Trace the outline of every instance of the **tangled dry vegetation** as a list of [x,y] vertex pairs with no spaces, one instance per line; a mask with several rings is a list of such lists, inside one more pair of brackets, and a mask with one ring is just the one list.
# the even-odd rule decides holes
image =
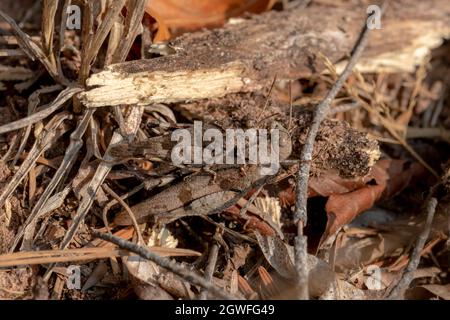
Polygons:
[[[314,299],[450,299],[449,145],[450,141],[450,44],[443,39],[450,37],[450,6],[444,0],[387,2],[381,31],[364,28],[368,3],[362,0],[340,1],[191,1],[189,12],[169,1],[125,0],[85,1],[81,0],[3,1],[0,5],[0,152],[0,299],[209,299],[220,298],[265,299],[309,298]],[[177,128],[191,128],[195,120],[202,120],[204,127],[269,129],[279,125],[286,138],[280,146],[282,165],[276,175],[262,176],[256,165],[205,168],[172,166],[170,133]],[[66,30],[69,5],[80,6],[83,16],[81,30]],[[67,287],[73,265],[81,269],[81,289]]]

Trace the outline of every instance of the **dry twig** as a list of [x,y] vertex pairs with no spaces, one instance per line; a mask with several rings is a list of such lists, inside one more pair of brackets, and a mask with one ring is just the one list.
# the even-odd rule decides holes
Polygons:
[[[324,99],[315,109],[312,123],[309,130],[300,158],[300,164],[297,178],[296,207],[294,222],[297,224],[298,234],[295,240],[295,255],[298,280],[298,295],[299,299],[309,299],[308,286],[308,272],[306,267],[307,251],[307,240],[303,233],[303,229],[307,222],[307,211],[308,183],[314,145],[315,139],[322,121],[327,115],[330,108],[330,104],[339,92],[355,66],[367,42],[369,30],[365,21],[363,29],[355,45],[347,65],[337,81]],[[386,2],[384,2],[383,7],[384,8]]]

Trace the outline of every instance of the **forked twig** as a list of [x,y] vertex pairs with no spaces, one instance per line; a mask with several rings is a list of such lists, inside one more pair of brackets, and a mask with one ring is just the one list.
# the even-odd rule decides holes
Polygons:
[[[300,156],[300,164],[297,179],[296,202],[296,209],[293,221],[297,224],[298,234],[295,240],[295,262],[297,271],[298,299],[309,299],[307,260],[307,240],[303,233],[303,229],[307,222],[307,203],[308,183],[314,145],[315,141],[321,122],[327,115],[330,108],[330,104],[339,92],[352,71],[363,51],[368,39],[369,29],[365,20],[363,29],[357,40],[347,65],[341,75],[323,100],[315,109],[311,125]],[[382,11],[383,11],[386,3],[384,1]]]
[[223,299],[232,300],[237,298],[226,293],[226,291],[212,284],[211,283],[195,273],[187,269],[181,265],[173,261],[158,255],[150,251],[146,248],[110,234],[98,232],[94,230],[93,232],[94,236],[113,243],[122,248],[137,254],[143,258],[149,260],[170,271],[182,278],[209,291],[210,292]]

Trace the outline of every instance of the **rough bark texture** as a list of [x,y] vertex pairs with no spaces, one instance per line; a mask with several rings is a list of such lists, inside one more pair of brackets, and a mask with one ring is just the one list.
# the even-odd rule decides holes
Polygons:
[[[280,12],[270,12],[244,20],[233,20],[223,28],[187,34],[174,40],[169,44],[175,49],[175,54],[154,59],[128,62],[114,65],[90,78],[87,83],[93,89],[80,95],[86,106],[95,107],[125,104],[146,104],[162,102],[176,102],[196,99],[218,97],[234,92],[246,92],[255,91],[269,84],[276,74],[279,78],[290,79],[306,77],[323,69],[323,60],[319,56],[320,52],[334,63],[344,60],[348,55],[366,18],[367,5],[353,0],[343,7],[314,1],[309,8]],[[450,9],[446,0],[435,0],[423,2],[392,1],[382,19],[382,29],[372,32],[368,47],[359,66],[362,71],[383,70],[387,71],[410,70],[419,62],[430,49],[439,45],[443,38],[450,36]]]

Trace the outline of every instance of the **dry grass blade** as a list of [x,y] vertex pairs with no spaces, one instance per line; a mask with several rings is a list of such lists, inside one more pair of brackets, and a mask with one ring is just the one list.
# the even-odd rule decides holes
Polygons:
[[[51,263],[81,261],[117,257],[130,256],[127,251],[118,249],[117,247],[96,247],[92,248],[86,248],[62,250],[47,250],[27,252],[20,252],[0,255],[0,267],[12,267],[24,265],[47,264]],[[175,256],[200,256],[200,253],[190,250],[185,249],[149,247],[148,250],[162,256],[168,257]]]
[[61,77],[65,79],[65,77],[62,69],[61,64],[60,52],[62,51],[64,44],[66,25],[67,20],[68,16],[68,11],[67,13],[68,8],[71,3],[71,0],[65,0],[64,4],[62,8],[62,13],[60,26],[59,33],[58,46],[57,48],[56,61],[58,72],[60,76]]
[[128,12],[125,23],[125,28],[124,33],[125,37],[118,48],[114,54],[112,59],[112,63],[120,62],[125,60],[128,53],[137,36],[140,32],[142,30],[142,26],[141,22],[144,16],[146,3],[149,2],[146,0],[129,0],[127,7]]
[[[65,248],[69,245],[79,226],[85,217],[92,205],[98,190],[106,178],[113,165],[113,158],[109,153],[109,147],[105,153],[103,161],[98,167],[94,176],[91,180],[84,195],[83,195],[72,224],[65,236],[60,246],[61,250]],[[111,29],[115,20],[115,16],[119,14],[125,2],[124,0],[116,0],[110,8],[97,32],[90,46],[89,51],[86,53],[88,57],[93,48],[100,48],[101,45],[100,40],[104,41],[106,36]],[[143,108],[138,107],[134,107],[124,121],[124,133],[126,134],[129,141],[133,140],[136,133],[139,128],[143,111]],[[112,137],[109,145],[111,146],[121,142],[125,139],[119,132],[115,131]],[[125,60],[125,54],[123,58]]]
[[17,38],[18,43],[22,49],[32,60],[38,59],[45,67],[51,76],[59,83],[67,84],[60,77],[57,70],[56,65],[51,62],[40,46],[35,43],[27,34],[23,32],[12,18],[4,12],[0,10],[0,17],[4,19],[11,27],[14,34]]
[[53,49],[54,28],[55,24],[55,17],[58,6],[59,0],[43,0],[42,26],[42,32],[41,41],[43,50],[50,62],[55,69],[56,65],[56,61],[55,56]]
[[81,249],[57,250],[46,250],[40,251],[9,253],[11,254],[0,255],[0,267],[13,267],[23,265],[45,264],[57,262],[66,262],[99,259],[126,255],[127,254],[114,248],[83,248]]
[[49,184],[41,196],[28,217],[22,229],[16,235],[11,250],[14,250],[21,238],[24,236],[24,240],[22,246],[22,250],[29,250],[31,247],[31,243],[34,236],[37,219],[42,215],[41,210],[47,203],[47,201],[66,175],[69,173],[76,160],[79,151],[83,144],[82,136],[86,130],[93,113],[95,113],[89,109],[87,109],[80,120],[76,129],[72,133],[70,137],[70,143],[66,151],[62,162]]
[[92,1],[85,1],[84,4],[83,16],[82,35],[81,37],[83,45],[82,47],[81,54],[82,59],[78,79],[78,83],[84,85],[85,82],[89,75],[90,70],[91,66],[91,62],[88,59],[87,53],[93,40],[95,34],[93,28],[94,28],[93,3]]
[[[62,89],[61,85],[53,85],[55,86],[46,87],[37,90],[29,97],[28,102],[28,116],[32,115],[38,105],[40,101],[39,96],[42,94],[50,93]],[[32,125],[28,125],[25,130],[23,134],[22,139],[20,144],[16,155],[13,161],[12,165],[15,165],[23,153],[29,136],[31,132]]]
[[62,122],[72,117],[67,113],[61,113],[57,115],[48,123],[43,131],[37,139],[27,157],[15,174],[5,187],[0,197],[0,207],[4,205],[5,200],[12,194],[34,165],[40,155],[48,148],[70,128]]
[[[213,243],[209,254],[207,268],[206,266],[205,273],[205,280],[209,282],[211,282],[216,266],[218,256],[219,248],[219,247],[218,243]],[[199,300],[206,300],[207,298],[207,292],[206,290],[202,290],[200,294]]]
[[[102,188],[109,194],[117,201],[121,204],[129,215],[133,223],[134,228],[136,233],[138,237],[138,242],[139,244],[143,244],[145,243],[140,229],[137,221],[133,212],[123,199],[114,192],[107,184],[103,184]],[[108,227],[107,223],[105,226]]]
[[68,87],[59,94],[55,100],[51,104],[47,106],[42,110],[31,115],[27,117],[7,124],[0,127],[0,134],[23,128],[33,124],[47,117],[60,108],[66,102],[70,99],[76,94],[84,90],[79,87]]
[[[102,44],[103,44],[113,25],[116,20],[116,18],[121,11],[126,1],[127,0],[114,0],[111,5],[107,13],[97,31],[95,35],[90,42],[84,55],[83,64],[84,68],[89,68],[99,51]],[[87,75],[89,72],[81,72]]]

